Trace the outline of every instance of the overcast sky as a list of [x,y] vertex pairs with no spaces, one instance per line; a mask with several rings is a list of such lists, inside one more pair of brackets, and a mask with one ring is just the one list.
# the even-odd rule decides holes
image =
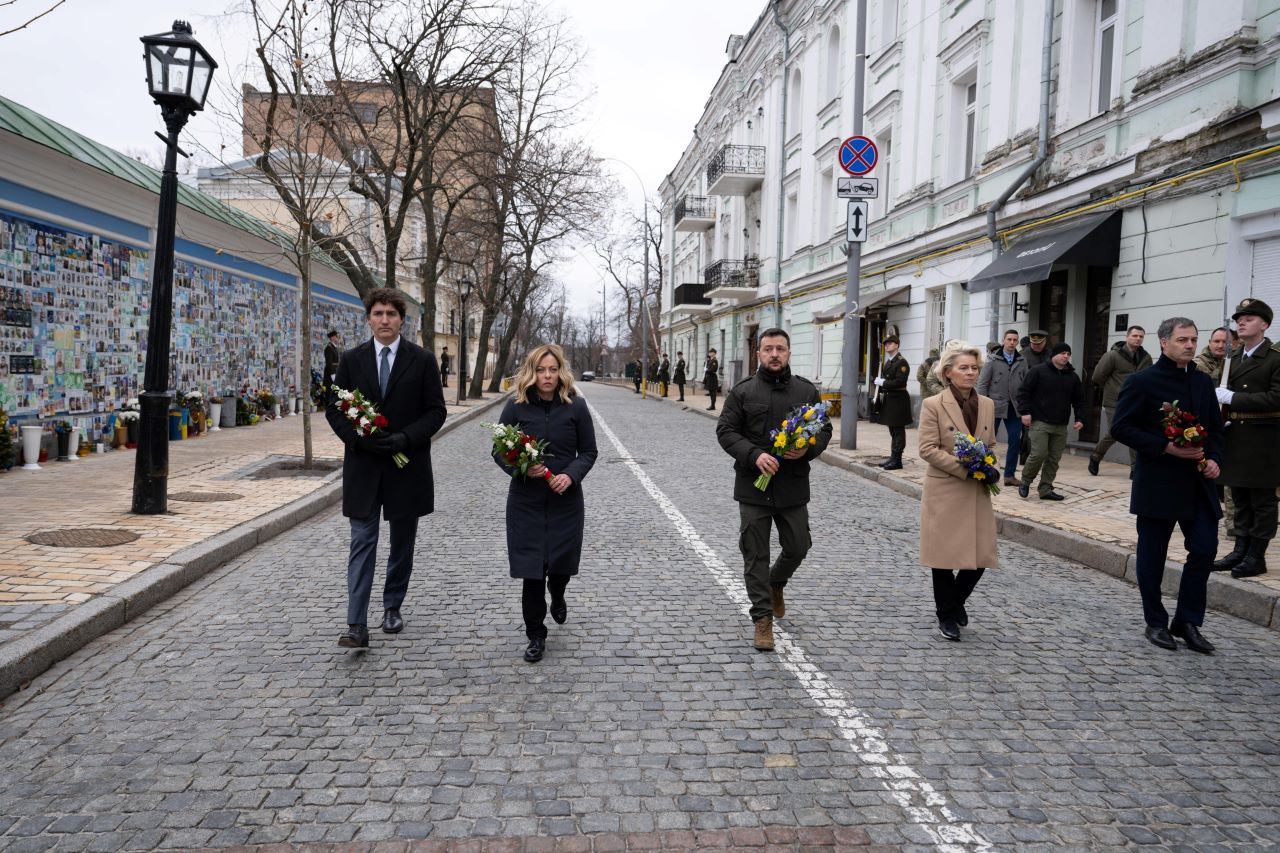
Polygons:
[[[590,54],[585,79],[596,91],[586,132],[598,154],[627,161],[640,175],[651,195],[679,157],[725,61],[724,47],[730,34],[745,34],[765,7],[764,0],[647,0],[633,5],[601,0],[549,0],[567,13]],[[119,150],[160,150],[153,133],[162,128],[158,111],[147,96],[139,36],[168,30],[174,16],[190,19],[198,39],[229,69],[242,67],[247,57],[242,20],[231,11],[241,5],[233,0],[191,0],[163,3],[152,0],[67,0],[63,5],[22,31],[4,37],[0,54],[0,94]],[[194,117],[187,128],[202,144],[216,150],[221,141],[239,147],[229,116],[239,111],[231,103],[233,92],[223,89],[218,108]],[[559,270],[580,310],[600,305],[600,276],[588,263],[581,261]],[[54,4],[55,0],[21,0],[0,9],[0,30],[8,29]],[[621,166],[615,171],[637,212],[642,204],[635,177]]]

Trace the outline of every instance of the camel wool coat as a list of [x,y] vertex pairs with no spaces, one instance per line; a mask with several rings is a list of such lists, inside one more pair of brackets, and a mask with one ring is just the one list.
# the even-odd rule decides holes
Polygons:
[[[967,477],[967,471],[955,458],[955,434],[967,432],[960,407],[948,387],[942,392],[925,400],[921,408],[919,432],[919,455],[927,464],[921,503],[920,536],[920,561],[923,566],[941,569],[995,568],[997,564],[997,528],[990,495],[984,485]],[[996,443],[994,427],[994,400],[979,395],[978,428],[974,436],[994,449]]]

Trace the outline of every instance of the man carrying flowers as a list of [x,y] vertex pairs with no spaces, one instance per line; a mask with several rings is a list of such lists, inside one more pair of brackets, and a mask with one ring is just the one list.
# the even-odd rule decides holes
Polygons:
[[[1206,609],[1207,584],[1217,546],[1217,527],[1221,512],[1215,483],[1224,452],[1224,430],[1213,381],[1193,364],[1199,334],[1193,321],[1181,316],[1163,321],[1157,333],[1162,354],[1152,368],[1131,375],[1119,392],[1111,435],[1137,453],[1129,511],[1137,517],[1136,573],[1144,610],[1146,639],[1161,648],[1177,650],[1176,636],[1182,638],[1190,649],[1207,655],[1215,649],[1200,633]],[[1161,600],[1161,587],[1170,538],[1175,524],[1183,530],[1187,553],[1172,623]]]
[[[757,354],[760,366],[755,375],[738,383],[727,396],[716,429],[719,444],[734,460],[734,497],[740,508],[739,544],[744,558],[744,577],[754,628],[754,647],[762,652],[774,649],[773,619],[785,615],[783,589],[811,547],[807,506],[809,499],[809,463],[825,450],[833,432],[829,421],[801,446],[776,456],[774,431],[782,428],[800,406],[819,407],[822,399],[814,384],[790,372],[789,335],[776,327],[760,333]],[[776,524],[782,551],[770,566],[770,532]],[[763,490],[755,485],[762,475],[770,475]]]

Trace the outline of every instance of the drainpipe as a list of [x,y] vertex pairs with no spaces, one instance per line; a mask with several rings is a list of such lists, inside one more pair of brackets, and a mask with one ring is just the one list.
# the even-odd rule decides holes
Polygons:
[[[993,245],[993,260],[999,257],[1001,249],[997,225],[997,215],[1012,196],[1037,170],[1048,159],[1047,150],[1050,115],[1050,102],[1052,41],[1054,10],[1054,0],[1045,0],[1045,10],[1043,34],[1040,114],[1039,134],[1036,155],[1014,182],[1004,191],[987,211],[987,235]],[[993,304],[990,313],[990,331],[989,340],[998,340],[999,328],[999,308],[998,291],[992,291]]]
[[781,301],[780,291],[782,259],[784,244],[784,230],[786,159],[787,125],[789,86],[789,63],[791,56],[790,31],[783,23],[779,8],[780,0],[772,0],[771,7],[776,25],[784,36],[784,57],[782,69],[781,135],[779,155],[780,161],[778,181],[778,219],[773,307],[776,327],[782,328]]

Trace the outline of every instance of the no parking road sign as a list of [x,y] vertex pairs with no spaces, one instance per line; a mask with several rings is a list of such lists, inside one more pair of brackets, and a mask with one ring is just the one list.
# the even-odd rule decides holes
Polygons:
[[841,167],[850,175],[861,176],[871,173],[878,161],[878,150],[875,144],[871,139],[864,136],[853,136],[843,141],[839,150],[839,159]]

